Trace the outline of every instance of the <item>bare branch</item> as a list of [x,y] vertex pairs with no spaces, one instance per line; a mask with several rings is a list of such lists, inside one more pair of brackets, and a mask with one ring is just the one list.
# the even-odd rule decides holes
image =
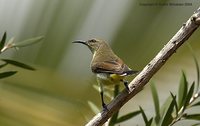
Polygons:
[[139,75],[135,77],[129,85],[130,91],[130,93],[129,93],[125,90],[120,94],[107,106],[108,110],[109,111],[103,111],[99,113],[95,116],[93,118],[86,126],[98,126],[102,125],[117,111],[126,103],[139,92],[142,90],[142,89],[148,82],[151,78],[165,63],[173,53],[175,53],[178,48],[188,39],[199,26],[200,24],[200,6],[198,9],[180,29],[164,47],[149,64],[148,63],[144,69],[143,69]]

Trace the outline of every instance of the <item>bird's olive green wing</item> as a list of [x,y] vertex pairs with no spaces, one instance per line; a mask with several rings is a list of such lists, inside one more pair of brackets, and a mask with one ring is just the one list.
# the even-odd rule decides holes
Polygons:
[[110,61],[96,62],[91,64],[91,68],[94,73],[105,73],[114,74],[118,74],[120,75],[125,74],[127,75],[135,73],[136,72],[132,70],[125,64],[124,64],[122,60],[114,60]]

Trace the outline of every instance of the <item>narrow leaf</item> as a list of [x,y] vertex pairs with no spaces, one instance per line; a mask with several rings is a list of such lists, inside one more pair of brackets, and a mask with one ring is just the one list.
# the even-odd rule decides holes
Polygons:
[[176,101],[176,97],[177,96],[173,95],[174,94],[170,92],[171,95],[174,102],[175,102],[175,106],[176,116],[178,116],[178,110],[179,112],[178,108],[178,105]]
[[200,105],[200,101],[198,101],[198,102],[192,105],[193,106],[199,106]]
[[18,67],[19,67],[30,70],[34,70],[36,69],[32,67],[23,63],[17,61],[6,59],[0,59],[3,61],[9,64],[14,65]]
[[199,89],[200,77],[200,70],[198,62],[196,57],[193,53],[193,56],[195,63],[197,75],[197,82],[196,91],[197,93]]
[[196,57],[194,51],[189,43],[187,43],[188,48],[189,46],[190,52],[191,52],[195,63],[197,75],[197,79],[196,92],[197,93],[199,89],[200,79],[200,70],[197,58]]
[[13,47],[13,45],[12,45],[14,41],[14,37],[9,40],[8,41],[0,51],[3,52]]
[[191,98],[193,96],[195,83],[193,81],[193,83],[190,88],[188,93],[185,99],[184,108],[183,110],[188,106]]
[[4,32],[4,34],[0,43],[0,49],[1,51],[4,46],[6,41],[6,35],[7,37],[6,32]]
[[144,120],[146,126],[148,125],[148,119],[145,113],[144,112],[144,111],[141,106],[139,106],[142,116]]
[[11,46],[14,42],[15,38],[13,37],[10,39],[9,39],[6,45],[10,45]]
[[148,121],[148,126],[151,126],[153,119],[153,117],[149,119],[151,120]]
[[170,95],[165,101],[161,107],[160,111],[161,117],[163,117],[166,111],[166,109],[168,109],[171,103],[172,99],[172,97]]
[[3,63],[5,64],[1,64],[0,67],[1,68],[5,67],[8,63]]
[[43,39],[45,38],[42,36],[38,36],[40,37],[37,37],[25,40],[21,42],[15,43],[12,44],[13,47],[23,47],[31,45],[39,42]]
[[151,86],[151,90],[153,98],[155,111],[156,114],[155,119],[156,124],[158,124],[158,123],[160,119],[160,108],[158,94],[154,84],[152,82]]
[[127,114],[123,116],[118,118],[116,122],[116,124],[119,123],[126,121],[136,116],[141,113],[141,110],[137,110],[139,111],[132,112]]
[[184,100],[187,94],[188,83],[186,77],[186,76],[184,72],[182,72],[182,76],[180,82],[178,94],[178,104],[179,110],[184,104]]
[[100,112],[99,108],[92,102],[90,101],[88,101],[88,104],[92,111],[96,114]]
[[109,125],[107,126],[114,126],[117,122],[117,120],[119,112],[118,110],[116,113],[114,113],[109,122]]
[[185,118],[188,119],[192,120],[196,120],[200,121],[200,114],[189,114],[191,115],[186,115]]
[[9,77],[17,73],[17,71],[6,71],[8,72],[4,72],[0,73],[0,79],[5,79],[3,78]]
[[173,109],[175,104],[174,100],[172,100],[170,105],[166,112],[161,124],[161,126],[168,126],[171,122],[173,118],[172,115]]

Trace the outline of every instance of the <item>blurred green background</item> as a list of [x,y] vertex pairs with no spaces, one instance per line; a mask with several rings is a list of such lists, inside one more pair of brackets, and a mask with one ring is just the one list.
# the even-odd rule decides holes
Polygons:
[[[86,40],[92,38],[98,38],[106,40],[112,47],[116,54],[120,56],[130,67],[136,70],[141,70],[159,51],[180,28],[185,21],[190,17],[200,4],[199,0],[123,0],[0,0],[0,35],[2,36],[5,30],[8,34],[8,38],[14,37],[19,41],[37,36],[44,35],[45,38],[43,42],[16,51],[11,49],[0,56],[13,59],[29,64],[35,67],[38,71],[29,71],[10,66],[5,69],[18,70],[18,74],[9,78],[1,80],[0,85],[0,126],[75,126],[83,125],[95,115],[90,109],[87,103],[88,99],[101,107],[100,97],[97,91],[93,89],[92,85],[96,83],[95,78],[90,69],[91,52],[84,46],[70,43],[75,40]],[[196,79],[195,67],[192,56],[186,43],[178,50],[151,80],[156,83],[161,103],[162,104],[171,91],[176,93],[181,73],[181,69],[185,71],[190,83]],[[122,115],[131,111],[137,110],[140,104],[148,115],[152,115],[154,111],[150,89],[148,84],[144,90],[125,105],[121,110],[120,114]],[[199,62],[200,62],[200,46],[199,42],[200,38],[200,30],[198,29],[188,41],[193,48]],[[131,120],[123,123],[120,123],[124,126],[137,125],[144,125],[142,117],[139,116]],[[190,5],[177,6],[149,5],[144,6],[144,3],[190,3]],[[180,125],[189,125],[190,121],[183,121]],[[129,80],[134,78],[130,76]],[[199,109],[194,111],[200,111]]]

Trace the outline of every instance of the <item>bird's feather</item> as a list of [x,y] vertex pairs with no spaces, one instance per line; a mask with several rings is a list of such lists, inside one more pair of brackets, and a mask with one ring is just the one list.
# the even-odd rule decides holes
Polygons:
[[114,74],[125,75],[123,76],[130,75],[135,73],[137,72],[132,70],[126,65],[125,65],[121,59],[116,59],[118,60],[113,60],[100,62],[96,62],[91,65],[91,68],[94,73],[105,73]]

